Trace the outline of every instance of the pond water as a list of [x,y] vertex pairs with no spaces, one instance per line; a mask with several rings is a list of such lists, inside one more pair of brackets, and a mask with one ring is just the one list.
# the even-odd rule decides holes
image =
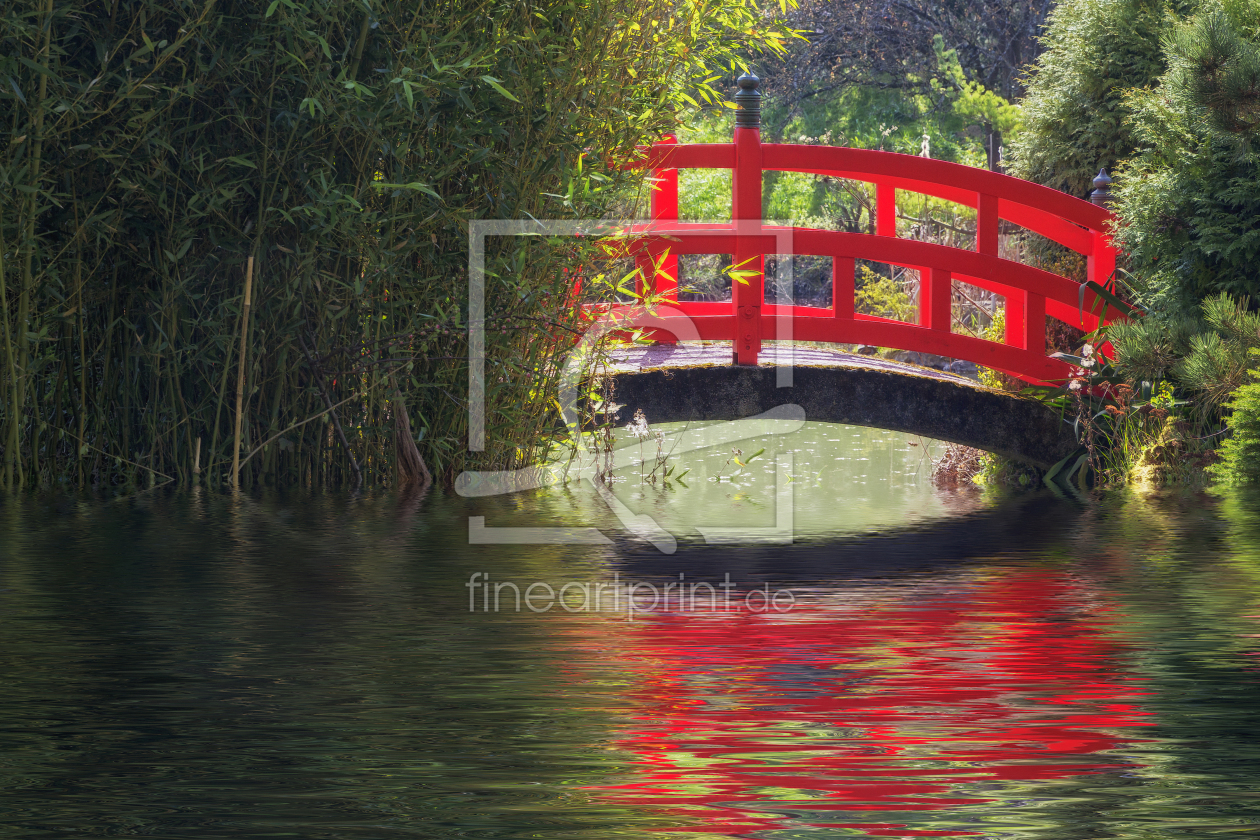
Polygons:
[[[491,497],[267,493],[248,498],[158,491],[118,500],[53,497],[11,499],[0,505],[0,837],[135,835],[169,838],[839,838],[843,837],[1186,838],[1255,833],[1260,812],[1260,500],[1238,495],[1108,493],[1084,502],[1038,492],[1003,498],[931,487],[928,443],[885,432],[809,424],[799,429],[672,455],[671,482],[644,483],[635,464],[623,469],[611,502],[583,483]],[[666,554],[623,522],[646,519],[669,538]],[[799,533],[789,546],[778,532],[785,503]],[[739,530],[755,544],[723,544]]]

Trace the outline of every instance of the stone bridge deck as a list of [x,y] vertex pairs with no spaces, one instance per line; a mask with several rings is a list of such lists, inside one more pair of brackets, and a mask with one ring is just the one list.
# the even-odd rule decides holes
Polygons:
[[960,375],[869,356],[820,349],[764,347],[757,366],[734,366],[729,345],[663,345],[614,351],[610,372],[614,378],[614,401],[625,406],[621,419],[641,408],[651,423],[735,419],[757,415],[787,403],[802,406],[807,419],[890,429],[970,446],[1047,469],[1078,447],[1071,427],[1057,411],[1036,400],[989,388]]

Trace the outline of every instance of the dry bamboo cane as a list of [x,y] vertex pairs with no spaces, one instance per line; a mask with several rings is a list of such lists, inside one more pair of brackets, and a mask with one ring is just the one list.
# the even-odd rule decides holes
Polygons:
[[0,379],[0,384],[11,379],[12,389],[5,395],[10,397],[9,408],[6,419],[5,436],[5,452],[3,486],[11,490],[18,453],[17,443],[19,432],[16,408],[17,401],[18,375],[13,354],[13,342],[10,335],[4,256],[6,250],[0,227],[0,318],[3,324],[3,336],[5,344],[5,360],[6,376]]
[[236,391],[235,419],[233,445],[233,458],[231,478],[231,485],[234,492],[239,490],[240,445],[241,441],[243,401],[246,370],[247,343],[251,298],[254,257],[250,256],[247,261],[238,364],[238,379]]

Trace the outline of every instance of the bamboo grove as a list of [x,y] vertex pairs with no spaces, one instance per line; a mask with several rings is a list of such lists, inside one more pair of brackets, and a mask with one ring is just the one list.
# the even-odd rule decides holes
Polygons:
[[[510,468],[533,456],[557,424],[551,386],[577,325],[572,281],[587,248],[574,242],[490,240],[487,256],[487,452],[467,454],[467,245],[469,219],[592,218],[634,191],[630,176],[610,164],[674,125],[681,108],[725,97],[712,86],[747,51],[778,49],[782,37],[747,0],[590,0],[399,2],[388,0],[8,0],[0,5],[0,274],[0,470],[5,486],[144,487],[171,481],[226,487],[235,455],[242,485],[336,486],[346,482],[393,483],[411,439],[440,477],[470,465]],[[240,441],[236,441],[236,389],[241,375]]]

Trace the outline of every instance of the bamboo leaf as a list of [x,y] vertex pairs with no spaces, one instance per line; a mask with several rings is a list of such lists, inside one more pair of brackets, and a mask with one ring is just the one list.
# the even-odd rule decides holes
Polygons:
[[29,59],[20,55],[16,57],[20,63],[39,74],[44,75],[56,80],[57,76],[48,68]]
[[481,77],[481,79],[488,84],[504,97],[514,102],[519,102],[519,100],[506,89],[502,85],[499,80],[487,75]]
[[431,196],[441,201],[442,197],[432,189],[430,185],[418,182],[413,182],[405,184],[395,183],[378,182],[372,185],[379,190],[402,190],[420,192]]

